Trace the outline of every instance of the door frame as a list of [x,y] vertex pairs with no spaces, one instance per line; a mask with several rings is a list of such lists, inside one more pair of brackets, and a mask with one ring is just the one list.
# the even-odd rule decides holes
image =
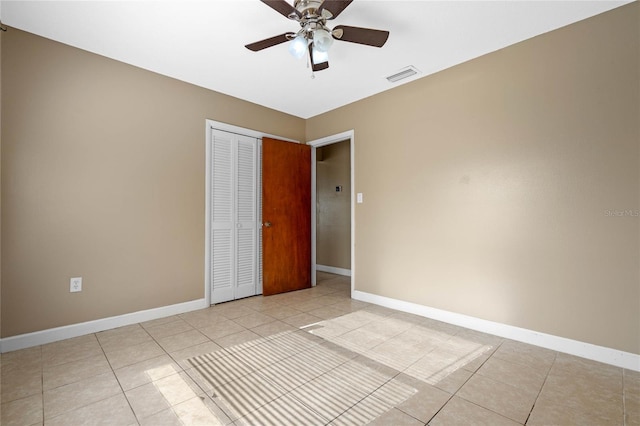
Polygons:
[[[245,128],[209,119],[205,119],[205,240],[204,278],[205,301],[210,305],[212,304],[211,281],[210,267],[211,261],[211,248],[209,243],[211,239],[212,232],[211,225],[211,180],[212,166],[210,162],[212,138],[210,129],[215,129],[227,132],[253,137],[259,139],[258,148],[260,154],[262,138],[267,137],[278,139],[291,142],[300,143],[300,141],[276,135],[269,134],[264,132]],[[257,173],[258,185],[258,191],[261,191],[260,173]],[[262,219],[260,216],[259,220],[261,224]]]
[[317,171],[316,166],[316,149],[328,145],[348,140],[350,147],[350,184],[351,188],[350,195],[351,249],[351,291],[353,294],[355,279],[355,176],[355,141],[354,130],[352,129],[344,132],[307,142],[312,148],[311,155],[311,182],[312,188],[311,205],[312,243],[311,241],[312,265],[312,272],[311,277],[313,286],[317,284],[316,242],[316,199],[317,195],[316,190],[316,175]]

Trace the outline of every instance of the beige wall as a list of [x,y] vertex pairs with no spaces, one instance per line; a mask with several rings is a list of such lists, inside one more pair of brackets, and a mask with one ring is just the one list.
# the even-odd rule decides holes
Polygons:
[[[304,141],[304,120],[184,83],[10,28],[2,37],[2,231],[2,338],[14,335],[198,299],[204,297],[205,123],[206,118]],[[83,276],[83,292],[69,294],[69,278]]]
[[[350,196],[351,192],[350,173],[350,143],[348,140],[317,148],[316,177],[317,200],[316,229],[316,264],[345,269],[351,269],[351,203]],[[336,192],[335,188],[339,185],[342,186],[342,192]]]
[[307,141],[355,129],[355,191],[364,193],[364,203],[356,206],[355,289],[634,353],[640,353],[639,217],[607,217],[606,210],[639,210],[639,93],[639,5],[635,3],[496,52],[395,89],[307,120]]

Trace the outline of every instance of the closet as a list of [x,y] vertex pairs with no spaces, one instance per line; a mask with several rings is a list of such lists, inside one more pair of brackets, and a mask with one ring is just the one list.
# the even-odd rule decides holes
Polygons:
[[211,300],[213,304],[260,294],[262,290],[261,276],[260,211],[260,164],[259,157],[260,140],[256,138],[209,128],[210,134],[209,162],[211,166],[209,187],[211,204],[209,209],[211,230],[209,244],[210,256]]

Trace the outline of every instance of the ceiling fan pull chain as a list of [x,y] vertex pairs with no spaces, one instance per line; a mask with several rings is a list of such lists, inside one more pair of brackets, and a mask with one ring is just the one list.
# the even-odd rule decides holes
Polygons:
[[306,60],[307,65],[307,69],[311,68],[312,70],[311,75],[311,79],[315,79],[315,73],[312,67],[311,66],[310,61],[310,57],[308,56]]

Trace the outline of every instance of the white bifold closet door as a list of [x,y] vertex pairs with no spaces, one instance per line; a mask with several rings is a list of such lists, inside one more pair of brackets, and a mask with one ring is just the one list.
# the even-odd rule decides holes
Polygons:
[[210,153],[211,179],[210,187],[211,191],[211,242],[211,268],[212,304],[252,296],[261,292],[259,284],[259,201],[259,139],[218,130],[212,129]]

